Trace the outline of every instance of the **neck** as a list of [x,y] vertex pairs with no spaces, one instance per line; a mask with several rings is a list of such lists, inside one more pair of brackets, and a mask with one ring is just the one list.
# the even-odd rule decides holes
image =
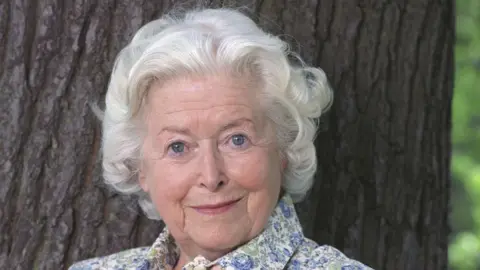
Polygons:
[[196,256],[200,255],[202,256],[211,262],[225,255],[230,252],[230,250],[220,251],[216,251],[200,249],[193,247],[189,248],[187,248],[188,252],[184,251],[186,250],[182,248],[180,250],[180,255],[176,264],[174,268],[174,270],[181,270],[183,266],[192,261],[193,261]]

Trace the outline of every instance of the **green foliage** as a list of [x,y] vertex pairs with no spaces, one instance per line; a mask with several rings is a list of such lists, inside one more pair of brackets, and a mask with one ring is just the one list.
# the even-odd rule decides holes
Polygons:
[[452,269],[461,270],[480,269],[480,110],[478,106],[480,100],[480,1],[476,0],[456,0],[457,10],[457,40],[455,48],[456,68],[453,105],[452,134],[453,141],[452,176],[452,202],[453,206],[450,218],[453,230],[449,250],[449,263]]

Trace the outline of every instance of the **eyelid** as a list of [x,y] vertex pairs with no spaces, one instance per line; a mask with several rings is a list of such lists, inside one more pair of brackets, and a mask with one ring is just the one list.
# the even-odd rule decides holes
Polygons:
[[[175,139],[173,140],[169,140],[165,145],[164,149],[164,153],[170,156],[170,152],[176,156],[180,156],[188,153],[191,147],[190,147],[189,143],[184,140],[179,139]],[[172,145],[176,144],[177,143],[182,143],[184,146],[184,152],[180,153],[177,153],[173,152]]]
[[170,136],[163,142],[166,147],[168,147],[173,144],[176,143],[180,142],[185,144],[186,145],[190,144],[189,139],[187,136],[183,136],[183,135],[176,134],[175,136]]
[[250,140],[250,136],[245,132],[236,130],[237,131],[228,132],[228,134],[221,140],[225,143],[228,143],[232,138],[233,136],[240,135],[244,136],[247,140]]
[[234,135],[243,135],[247,137],[252,137],[250,136],[254,133],[252,129],[246,126],[240,126],[238,127],[232,128],[227,130],[224,132],[228,138]]
[[[247,134],[241,133],[235,133],[230,136],[229,136],[225,144],[235,149],[245,149],[249,147],[253,144],[252,141],[252,140]],[[236,135],[240,135],[244,137],[245,142],[241,145],[235,145],[232,140],[234,136],[238,136]]]

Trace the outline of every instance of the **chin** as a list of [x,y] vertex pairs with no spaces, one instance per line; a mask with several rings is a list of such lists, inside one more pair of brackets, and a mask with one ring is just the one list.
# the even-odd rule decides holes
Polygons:
[[215,230],[217,231],[206,232],[198,237],[197,241],[197,245],[201,246],[202,249],[209,250],[215,252],[227,253],[239,246],[249,241],[247,233],[242,233],[238,231],[234,230],[223,231]]

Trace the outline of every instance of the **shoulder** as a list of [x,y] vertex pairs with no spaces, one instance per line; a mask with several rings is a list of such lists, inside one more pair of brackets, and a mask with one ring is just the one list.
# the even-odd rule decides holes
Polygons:
[[116,269],[120,270],[135,269],[139,268],[145,261],[147,253],[149,249],[148,247],[143,247],[139,248],[131,249],[128,250],[102,257],[98,257],[89,259],[75,263],[68,268],[68,270],[97,270]]
[[320,246],[310,239],[305,239],[304,243],[299,247],[289,264],[288,269],[301,269],[299,270],[308,269],[336,269],[367,270],[371,270],[373,269],[359,262],[349,258],[340,251],[331,246],[325,245]]

